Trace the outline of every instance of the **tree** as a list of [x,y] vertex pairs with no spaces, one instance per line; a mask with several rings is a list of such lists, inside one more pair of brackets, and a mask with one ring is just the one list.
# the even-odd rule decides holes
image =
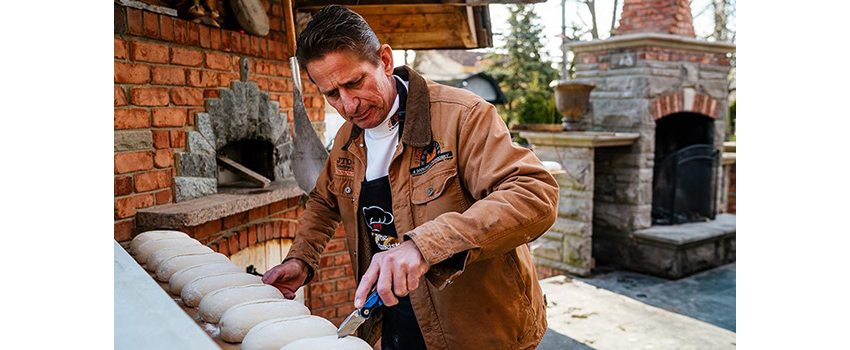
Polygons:
[[541,41],[543,29],[539,17],[534,11],[533,5],[520,4],[510,6],[509,33],[506,37],[504,46],[500,48],[500,52],[488,54],[486,58],[490,64],[485,64],[482,70],[491,75],[500,83],[508,102],[504,107],[499,106],[500,112],[509,124],[524,123],[560,123],[560,118],[554,107],[553,91],[549,86],[550,82],[558,79],[558,71],[540,55],[545,45]]

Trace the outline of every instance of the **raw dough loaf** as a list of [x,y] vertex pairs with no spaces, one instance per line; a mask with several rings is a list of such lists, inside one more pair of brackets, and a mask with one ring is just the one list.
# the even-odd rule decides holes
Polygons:
[[258,276],[246,273],[225,273],[221,274],[203,276],[195,279],[188,283],[183,289],[181,293],[181,297],[185,305],[192,307],[198,307],[201,299],[209,293],[222,288],[234,286],[242,286],[252,284],[258,284],[262,283],[261,278]]
[[218,263],[206,263],[190,266],[173,273],[169,280],[169,290],[174,294],[179,296],[186,284],[199,277],[217,274],[242,272],[243,270],[239,267],[231,262],[220,262]]
[[211,323],[218,324],[223,313],[230,307],[243,302],[264,299],[284,299],[282,293],[276,288],[270,285],[262,284],[253,284],[248,285],[222,288],[209,293],[200,300],[199,307],[199,314],[203,321]]
[[149,256],[155,252],[162,249],[180,246],[201,245],[200,242],[192,238],[183,237],[181,238],[171,238],[155,240],[144,243],[139,246],[137,251],[138,253],[135,258],[139,264],[145,264]]
[[186,254],[176,255],[160,263],[157,268],[156,272],[156,276],[159,281],[164,282],[168,281],[172,274],[186,267],[203,263],[222,262],[231,262],[225,255],[218,253],[188,253]]
[[188,246],[180,246],[162,249],[159,250],[149,255],[145,267],[149,271],[156,271],[157,266],[162,262],[170,258],[178,255],[194,253],[211,253],[214,251],[207,246],[199,245],[190,245]]
[[309,338],[302,339],[292,342],[280,349],[281,350],[312,350],[316,349],[331,350],[372,350],[372,347],[368,343],[361,339],[353,336],[347,336],[343,338],[338,338],[338,336],[327,336],[323,337]]
[[242,350],[278,350],[282,347],[290,343],[300,339],[327,336],[337,336],[337,329],[331,322],[321,317],[315,316],[294,316],[296,317],[270,319],[260,323],[253,327],[246,335],[243,340],[241,347]]
[[134,255],[134,256],[138,254],[137,250],[140,245],[149,241],[161,239],[172,238],[190,238],[190,236],[185,233],[180,231],[162,230],[157,230],[155,231],[148,231],[140,234],[133,238],[130,245],[130,253]]
[[299,302],[291,300],[269,299],[249,301],[234,305],[228,309],[222,314],[219,322],[221,339],[228,342],[235,343],[241,342],[250,329],[256,325],[264,321],[275,318],[284,318],[296,316],[305,316],[310,315],[310,310],[304,305]]

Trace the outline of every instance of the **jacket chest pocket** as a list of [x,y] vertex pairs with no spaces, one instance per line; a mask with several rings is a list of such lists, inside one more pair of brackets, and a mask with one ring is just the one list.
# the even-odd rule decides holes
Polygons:
[[412,178],[411,183],[411,202],[413,206],[417,226],[427,221],[429,221],[446,212],[460,212],[464,210],[462,196],[458,182],[457,173],[457,169],[453,167],[452,168],[431,174],[424,175]]
[[347,231],[356,227],[356,218],[355,197],[358,192],[354,185],[354,180],[345,178],[334,177],[328,186],[328,190],[335,196],[338,204],[341,217]]

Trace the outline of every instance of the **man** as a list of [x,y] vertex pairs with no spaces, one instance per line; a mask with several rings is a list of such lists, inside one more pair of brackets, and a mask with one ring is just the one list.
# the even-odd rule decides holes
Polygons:
[[363,18],[343,6],[329,6],[317,12],[299,37],[296,57],[327,100],[347,121],[338,131],[327,162],[306,205],[296,237],[285,261],[265,274],[263,281],[278,287],[288,299],[313,277],[321,254],[340,220],[344,226],[353,267],[359,281],[354,305],[359,308],[374,287],[387,307],[359,327],[357,335],[373,345],[380,336],[382,349],[535,349],[546,329],[545,303],[526,243],[537,238],[554,223],[557,210],[558,186],[531,151],[512,145],[507,127],[491,105],[469,92],[427,81],[409,67],[393,68],[392,50],[387,44],[382,45]]

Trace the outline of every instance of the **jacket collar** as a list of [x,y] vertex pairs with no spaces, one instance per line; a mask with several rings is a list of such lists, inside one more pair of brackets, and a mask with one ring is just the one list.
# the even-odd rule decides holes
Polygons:
[[[406,112],[401,140],[404,144],[415,147],[425,147],[432,141],[432,137],[430,111],[430,100],[429,91],[425,79],[419,74],[409,67],[405,66],[394,68],[393,74],[397,75],[409,82],[406,108]],[[362,129],[353,124],[347,144],[342,147],[345,149],[361,135]]]

